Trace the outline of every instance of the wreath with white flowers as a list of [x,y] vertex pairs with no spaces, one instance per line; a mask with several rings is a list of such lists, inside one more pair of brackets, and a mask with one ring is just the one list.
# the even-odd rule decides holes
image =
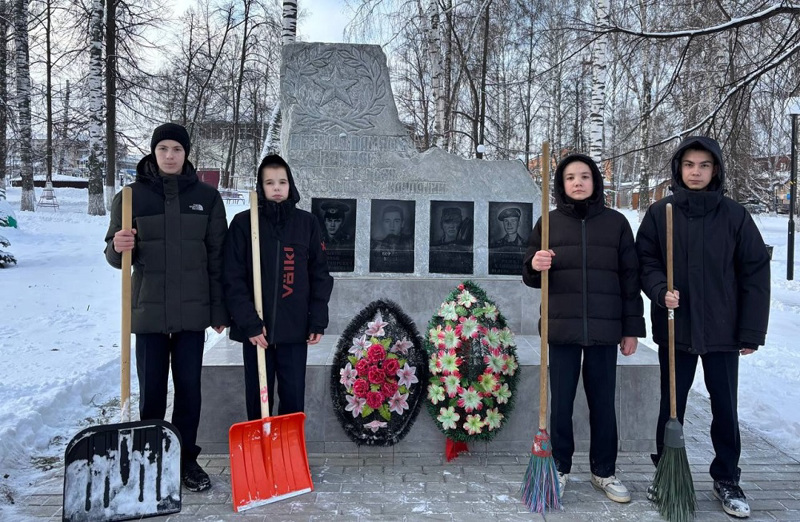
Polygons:
[[346,433],[357,444],[389,446],[398,443],[412,426],[424,398],[424,384],[427,379],[426,355],[418,332],[412,320],[393,301],[379,300],[371,303],[354,318],[340,337],[332,367],[331,386],[334,409]]
[[428,355],[430,375],[427,390],[427,406],[438,427],[450,439],[457,442],[488,441],[495,437],[507,420],[512,411],[519,374],[519,366],[513,332],[508,329],[505,319],[482,289],[471,281],[465,281],[449,294],[429,323],[424,345]]

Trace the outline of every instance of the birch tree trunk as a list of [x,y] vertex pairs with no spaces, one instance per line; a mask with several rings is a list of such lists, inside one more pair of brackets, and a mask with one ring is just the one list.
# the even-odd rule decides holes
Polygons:
[[103,62],[102,57],[103,35],[103,9],[102,0],[93,0],[91,9],[90,24],[90,48],[89,71],[87,81],[89,89],[89,144],[90,148],[88,162],[89,177],[88,190],[88,214],[93,215],[105,215],[106,211],[103,194],[104,168],[103,127]]
[[284,45],[295,42],[296,38],[297,12],[298,10],[298,4],[296,0],[284,0],[282,6],[282,44]]
[[117,36],[116,21],[116,14],[117,0],[106,0],[105,41],[106,46],[105,75],[106,89],[105,93],[106,109],[105,136],[106,141],[105,190],[105,201],[106,209],[110,210],[115,192],[116,178],[116,88],[117,68],[116,43]]
[[[590,144],[589,148],[590,156],[598,165],[603,170],[601,163],[603,153],[605,92],[607,73],[607,50],[608,38],[607,34],[602,34],[595,42],[592,59],[592,91],[590,115]],[[609,5],[608,0],[595,0],[596,31],[605,31],[609,25]]]
[[6,200],[6,182],[7,136],[6,132],[7,124],[8,93],[6,72],[8,59],[6,38],[8,33],[8,18],[9,4],[4,0],[0,0],[0,201]]
[[66,147],[70,119],[70,81],[66,79],[66,84],[63,103],[64,107],[63,126],[59,135],[60,144],[58,166],[56,170],[58,173],[63,174],[65,161]]
[[14,20],[16,57],[16,91],[18,119],[21,180],[22,188],[20,207],[20,211],[35,211],[35,198],[33,177],[31,148],[32,144],[31,113],[30,105],[31,95],[31,85],[29,65],[28,40],[28,0],[14,0]]
[[446,146],[444,138],[445,122],[445,95],[443,87],[443,82],[440,23],[439,10],[437,0],[430,0],[424,18],[427,22],[426,26],[428,54],[431,70],[431,83],[432,92],[435,102],[434,131],[433,143],[438,149]]
[[[295,42],[296,38],[296,31],[298,4],[296,0],[284,0],[282,7],[282,44],[284,45]],[[271,114],[268,127],[262,148],[262,156],[276,149],[280,149],[280,145],[276,146],[272,136],[279,136],[280,131],[279,126],[281,119],[280,96]]]

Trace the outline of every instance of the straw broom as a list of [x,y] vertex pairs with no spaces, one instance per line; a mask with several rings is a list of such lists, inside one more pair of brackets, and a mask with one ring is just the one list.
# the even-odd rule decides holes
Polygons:
[[[677,419],[675,372],[675,350],[674,309],[668,309],[669,357],[670,399],[670,418],[665,426],[664,446],[653,480],[653,486],[655,490],[655,503],[662,517],[672,522],[686,522],[694,518],[696,499],[686,451],[682,424]],[[673,235],[672,204],[666,205],[667,236],[667,283],[669,292],[673,292]]]
[[[544,513],[546,509],[561,509],[559,497],[557,472],[552,454],[550,438],[547,432],[548,367],[548,294],[549,290],[548,269],[541,272],[541,351],[540,374],[540,402],[538,431],[534,438],[531,457],[521,487],[523,501],[532,512]],[[541,164],[542,182],[542,235],[541,250],[549,250],[549,143],[545,142],[542,146],[542,160]]]

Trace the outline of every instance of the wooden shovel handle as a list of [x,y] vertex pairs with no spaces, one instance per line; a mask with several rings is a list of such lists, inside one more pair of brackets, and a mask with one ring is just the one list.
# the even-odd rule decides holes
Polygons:
[[[669,350],[669,373],[670,395],[670,418],[677,418],[676,397],[675,352],[674,309],[668,309],[668,328]],[[666,204],[666,235],[667,267],[667,288],[669,292],[673,292],[673,286],[674,282],[673,277],[673,208],[671,203]]]
[[[549,270],[543,270],[541,274],[541,350],[540,373],[540,393],[539,430],[546,430],[547,422],[548,376],[548,345],[549,289]],[[541,228],[541,250],[549,250],[549,176],[550,156],[549,143],[545,141],[542,146],[541,173],[542,177]]]
[[[251,247],[252,253],[253,289],[255,307],[259,318],[263,321],[264,316],[263,311],[263,304],[261,278],[260,246],[259,233],[258,199],[256,191],[250,191],[250,198]],[[257,346],[257,355],[260,395],[261,417],[265,418],[269,417],[269,410],[268,391],[265,356],[265,349]]]
[[[131,339],[131,280],[132,250],[122,252],[121,273],[121,377],[121,395],[120,402],[122,422],[129,422],[131,418],[130,397],[130,361]],[[132,230],[132,189],[128,187],[122,187],[122,230]]]

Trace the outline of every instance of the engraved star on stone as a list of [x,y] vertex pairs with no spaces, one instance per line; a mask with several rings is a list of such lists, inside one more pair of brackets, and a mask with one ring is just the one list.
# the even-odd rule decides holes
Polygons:
[[352,108],[352,101],[347,90],[359,82],[356,80],[341,78],[338,68],[335,68],[329,80],[325,81],[314,80],[315,82],[323,91],[322,97],[320,102],[320,106],[324,106],[334,99],[338,99]]

